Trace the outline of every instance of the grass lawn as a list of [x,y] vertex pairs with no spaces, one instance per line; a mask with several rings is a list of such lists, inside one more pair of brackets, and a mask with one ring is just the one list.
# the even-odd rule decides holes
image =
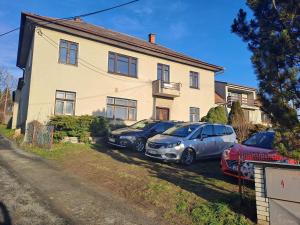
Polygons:
[[[160,215],[165,224],[185,225],[196,224],[252,224],[255,217],[255,205],[253,188],[249,184],[245,189],[247,196],[242,206],[239,200],[237,181],[235,179],[223,176],[219,168],[219,160],[213,160],[200,161],[189,167],[185,167],[175,164],[169,164],[147,159],[144,155],[128,150],[120,150],[101,145],[67,144],[55,144],[51,150],[44,150],[40,148],[28,146],[22,146],[23,149],[27,150],[58,163],[65,170],[75,175],[87,183],[91,183],[106,188],[117,195],[136,205],[149,215]],[[0,126],[0,134],[11,137],[11,132]]]

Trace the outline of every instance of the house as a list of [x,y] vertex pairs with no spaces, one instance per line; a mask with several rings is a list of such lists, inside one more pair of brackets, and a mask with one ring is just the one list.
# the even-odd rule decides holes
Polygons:
[[46,123],[52,115],[99,115],[122,120],[128,125],[138,120],[151,118],[165,120],[198,121],[201,117],[205,116],[210,108],[214,106],[214,90],[215,74],[222,71],[222,67],[210,64],[179,53],[157,44],[155,40],[155,34],[149,34],[149,40],[145,41],[137,38],[87,23],[79,18],[72,20],[61,20],[28,13],[21,13],[21,20],[17,64],[24,72],[23,77],[19,79],[18,87],[14,94],[15,98],[13,126],[24,128],[29,121],[36,120]]
[[221,105],[225,106],[229,114],[233,102],[240,102],[242,110],[243,110],[245,117],[247,121],[254,124],[258,124],[269,125],[270,122],[267,116],[261,109],[261,104],[257,96],[257,89],[255,88],[234,84],[226,82],[219,81],[215,81],[215,105]]

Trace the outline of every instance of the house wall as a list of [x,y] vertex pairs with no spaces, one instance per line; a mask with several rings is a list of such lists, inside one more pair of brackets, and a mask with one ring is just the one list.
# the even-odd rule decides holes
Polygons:
[[[210,71],[134,52],[107,45],[97,42],[43,28],[36,28],[42,31],[34,35],[34,52],[33,56],[29,99],[28,106],[27,123],[33,120],[38,120],[45,123],[54,112],[56,90],[71,91],[76,92],[76,98],[75,115],[81,115],[88,114],[105,116],[106,108],[106,96],[125,98],[137,100],[137,120],[152,118],[155,111],[154,106],[170,107],[170,120],[189,120],[189,107],[200,107],[200,117],[205,116],[210,108],[214,106],[214,73]],[[152,81],[157,79],[157,63],[161,63],[170,65],[170,81],[182,83],[180,95],[173,100],[160,98],[153,98],[152,93]],[[138,79],[108,73],[108,52],[110,51],[123,54],[138,58]],[[78,66],[66,65],[58,63],[59,49],[59,43],[60,39],[76,42],[79,44],[78,57]],[[189,88],[189,71],[194,71],[199,73],[200,89],[193,89]],[[132,121],[124,121],[127,123],[132,123]]]

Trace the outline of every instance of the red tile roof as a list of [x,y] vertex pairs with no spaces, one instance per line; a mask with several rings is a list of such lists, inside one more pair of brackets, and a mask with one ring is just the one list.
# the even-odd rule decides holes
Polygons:
[[107,29],[102,27],[87,23],[81,20],[64,20],[42,16],[30,13],[22,13],[22,16],[32,19],[37,22],[39,26],[43,26],[47,27],[51,24],[62,26],[70,29],[83,32],[100,37],[116,41],[122,43],[126,43],[127,45],[131,45],[137,47],[146,51],[150,51],[162,55],[161,58],[163,58],[163,55],[170,57],[179,59],[188,63],[185,64],[191,63],[200,67],[205,68],[216,72],[224,70],[222,67],[207,63],[199,60],[174,51],[172,50],[157,44],[150,43],[146,41],[121,33]]

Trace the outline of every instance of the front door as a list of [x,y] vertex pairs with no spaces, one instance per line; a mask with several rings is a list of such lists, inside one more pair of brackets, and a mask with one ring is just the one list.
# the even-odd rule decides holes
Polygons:
[[156,119],[159,120],[169,120],[169,110],[168,108],[156,107]]

